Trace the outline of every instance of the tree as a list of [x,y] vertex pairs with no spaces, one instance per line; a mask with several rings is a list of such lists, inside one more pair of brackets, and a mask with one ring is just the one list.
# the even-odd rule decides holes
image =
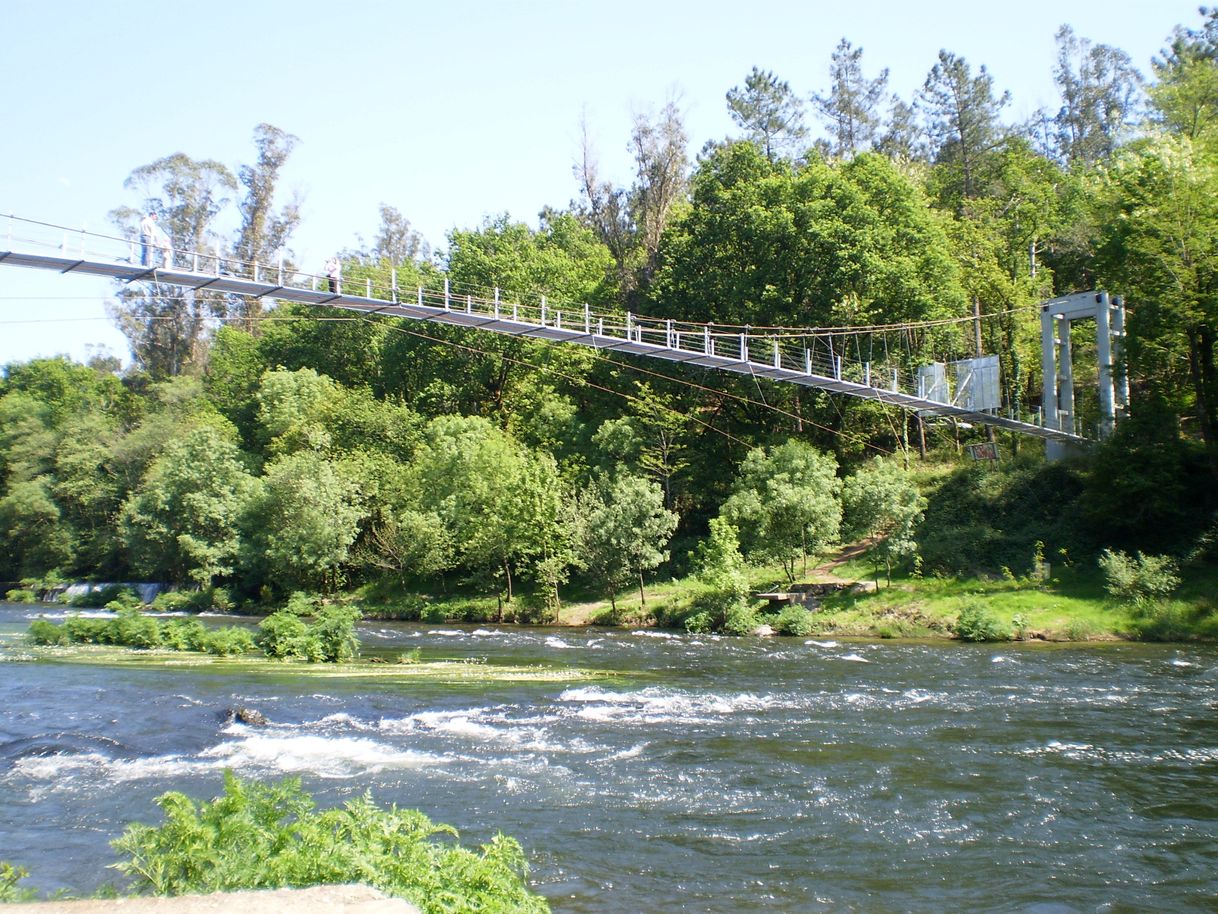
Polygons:
[[[300,220],[300,202],[294,198],[276,213],[274,200],[281,169],[298,142],[298,138],[266,122],[255,127],[254,136],[257,158],[254,164],[240,167],[238,177],[246,192],[240,204],[241,227],[233,252],[242,272],[252,271],[254,264],[260,264],[264,270],[278,261]],[[263,298],[246,296],[235,299],[234,308],[246,331],[257,335],[261,329],[258,319],[261,315]]]
[[830,66],[830,89],[825,95],[813,94],[813,106],[828,125],[832,139],[829,148],[831,154],[840,158],[847,158],[874,146],[879,138],[881,122],[878,106],[887,91],[888,73],[886,67],[875,80],[864,77],[861,65],[862,48],[855,48],[843,37],[833,53]]
[[844,527],[847,536],[855,539],[873,535],[879,537],[872,550],[884,559],[887,580],[891,586],[891,571],[893,563],[916,552],[917,546],[914,534],[927,506],[926,499],[921,496],[911,475],[897,464],[877,457],[867,463],[844,481],[842,488]]
[[675,205],[684,198],[687,182],[688,160],[686,149],[688,142],[682,114],[675,100],[670,100],[653,119],[641,114],[635,116],[631,140],[636,167],[636,180],[629,197],[632,220],[639,236],[644,257],[642,277],[645,286],[654,273],[661,239]]
[[1054,78],[1062,97],[1062,105],[1055,118],[1058,134],[1058,146],[1064,158],[1073,165],[1089,167],[1109,157],[1137,115],[1142,79],[1127,53],[1107,45],[1093,45],[1089,40],[1076,37],[1070,26],[1064,25],[1057,31],[1058,58],[1054,70]]
[[758,146],[769,162],[773,163],[785,152],[794,149],[807,133],[803,120],[802,103],[785,81],[780,81],[771,71],[763,71],[754,66],[743,86],[732,87],[726,94],[728,108],[734,122],[745,131],[747,139]]
[[430,254],[430,249],[423,236],[413,229],[409,220],[404,217],[400,211],[393,207],[383,203],[379,207],[381,222],[371,253],[374,259],[386,261],[394,267],[413,262],[427,259]]
[[667,545],[678,523],[677,515],[665,509],[660,486],[641,477],[625,473],[618,473],[611,477],[599,477],[585,489],[581,500],[584,528],[583,552],[587,566],[603,583],[610,596],[611,608],[616,611],[615,593],[632,577],[637,577],[641,603],[645,605],[644,574],[668,559]]
[[1203,7],[1200,11],[1205,18],[1202,29],[1175,28],[1170,46],[1151,62],[1157,81],[1148,89],[1152,105],[1152,118],[1170,131],[1196,139],[1210,134],[1218,123],[1218,9],[1207,9]]
[[1196,428],[1207,450],[1213,475],[1218,479],[1218,210],[1218,150],[1206,140],[1181,135],[1154,138],[1123,151],[1109,171],[1101,207],[1101,239],[1097,254],[1099,277],[1106,287],[1120,290],[1138,304],[1129,317],[1127,350],[1131,369],[1147,380],[1150,398],[1160,397],[1180,414],[1195,416]]
[[983,187],[983,167],[985,156],[999,145],[1005,134],[998,117],[1011,98],[1008,91],[995,98],[992,79],[983,65],[974,77],[966,59],[941,49],[938,59],[925,81],[918,103],[925,119],[933,160],[953,176],[950,185],[959,196],[966,198],[978,195]]
[[74,555],[73,543],[67,526],[62,523],[60,511],[49,491],[49,479],[44,477],[12,483],[0,503],[0,538],[5,544],[5,552],[0,568],[0,572],[8,581],[28,577],[41,577],[53,571],[65,569],[71,565]]
[[355,483],[335,463],[316,453],[304,451],[282,455],[271,462],[248,504],[243,523],[252,568],[261,572],[262,578],[285,591],[318,587],[333,589],[340,581],[342,568],[347,563],[365,513],[363,499]]
[[709,617],[709,627],[713,630],[726,630],[734,634],[744,634],[754,629],[757,619],[748,606],[749,584],[739,547],[737,530],[721,516],[709,521],[709,536],[698,545],[693,555],[696,579],[702,588],[693,600],[696,613],[706,613]]
[[139,488],[129,497],[122,510],[123,535],[138,570],[152,578],[180,584],[189,582],[205,587],[233,573],[240,550],[239,522],[253,489],[253,480],[246,469],[240,452],[230,437],[211,425],[201,425],[182,438],[170,442],[151,465]]
[[[210,251],[220,244],[214,221],[229,200],[226,194],[236,190],[236,181],[228,168],[215,160],[196,160],[178,152],[135,169],[124,184],[142,197],[139,206],[117,208],[109,216],[127,237],[136,238],[141,213],[155,212],[177,251]],[[109,311],[127,338],[137,364],[156,379],[202,369],[209,311],[223,308],[220,298],[209,293],[196,293],[155,281],[123,285]]]
[[513,599],[516,579],[536,562],[559,551],[563,533],[559,523],[563,491],[553,460],[532,454],[483,418],[444,416],[429,423],[411,470],[409,485],[414,509],[440,517],[454,545],[458,563],[479,579],[501,583],[508,603]]
[[792,440],[771,449],[757,448],[749,453],[740,468],[730,496],[721,508],[720,516],[740,531],[741,539],[747,553],[760,559],[781,561],[790,583],[795,583],[795,560],[802,556],[805,574],[808,555],[817,553],[838,539],[842,513],[839,497],[841,484],[836,475],[837,463],[831,455],[822,454],[801,441]]

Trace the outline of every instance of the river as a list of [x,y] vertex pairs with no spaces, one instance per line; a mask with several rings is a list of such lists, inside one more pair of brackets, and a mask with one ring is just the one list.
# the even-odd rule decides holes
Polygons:
[[[466,845],[486,840],[498,829],[519,838],[531,859],[533,883],[559,913],[588,914],[861,911],[1189,911],[1218,909],[1218,650],[1208,645],[977,645],[720,638],[663,633],[363,623],[360,631],[368,650],[509,663],[567,664],[619,673],[591,683],[371,683],[198,670],[119,669],[15,660],[32,607],[0,608],[0,696],[0,858],[28,866],[35,888],[87,891],[114,877],[108,843],[130,820],[157,821],[152,798],[171,788],[202,798],[218,794],[225,767],[248,776],[298,775],[324,805],[371,790],[377,800],[416,808],[459,829]],[[224,721],[224,710],[235,705],[257,708],[272,722],[258,729]]]

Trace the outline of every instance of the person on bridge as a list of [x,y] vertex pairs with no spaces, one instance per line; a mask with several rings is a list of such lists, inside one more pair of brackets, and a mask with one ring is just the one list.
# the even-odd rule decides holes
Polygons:
[[328,279],[328,288],[331,293],[339,293],[341,277],[341,264],[337,257],[331,257],[326,263],[325,268],[325,272]]
[[157,214],[153,212],[148,212],[140,223],[141,265],[146,267],[151,266],[152,249],[156,244],[158,234],[161,231],[157,222]]
[[155,241],[156,246],[162,255],[163,261],[162,265],[164,269],[172,269],[173,265],[173,252],[172,243],[169,235],[158,226],[154,226],[156,230]]

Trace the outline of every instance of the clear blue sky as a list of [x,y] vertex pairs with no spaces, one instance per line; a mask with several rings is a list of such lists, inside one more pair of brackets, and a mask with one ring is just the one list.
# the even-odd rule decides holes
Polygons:
[[[843,36],[862,49],[867,74],[890,68],[890,89],[911,100],[943,47],[989,69],[998,89],[1012,91],[1011,120],[1057,104],[1051,76],[1056,28],[1069,22],[1079,36],[1125,49],[1144,73],[1175,24],[1198,25],[1197,3],[1180,0],[1028,0],[1002,8],[975,0],[942,0],[897,4],[775,0],[757,5],[723,0],[617,0],[613,3],[554,0],[410,2],[230,2],[5,0],[0,77],[7,94],[0,129],[0,212],[105,232],[110,208],[137,201],[122,186],[132,169],[174,152],[219,160],[234,168],[253,159],[252,129],[265,121],[300,137],[280,186],[303,195],[303,224],[291,245],[302,268],[318,268],[330,253],[375,235],[381,201],[396,207],[438,248],[451,228],[475,228],[486,215],[506,212],[533,225],[543,205],[566,205],[578,192],[571,168],[579,153],[579,124],[584,112],[606,177],[629,184],[630,162],[625,149],[633,112],[659,108],[673,92],[682,98],[693,156],[705,141],[732,133],[723,95],[755,66],[773,71],[803,97],[826,88],[830,53]],[[103,317],[106,282],[0,267],[0,363],[62,352],[83,359],[91,342],[127,356],[123,337],[104,320],[59,321]]]

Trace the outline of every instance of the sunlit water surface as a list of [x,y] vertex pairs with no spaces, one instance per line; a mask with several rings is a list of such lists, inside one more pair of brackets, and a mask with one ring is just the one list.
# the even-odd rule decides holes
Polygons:
[[[297,774],[324,805],[370,790],[378,800],[421,809],[474,844],[502,830],[525,844],[535,886],[558,912],[1025,911],[1029,912],[1218,910],[1218,650],[1211,646],[986,646],[714,638],[667,634],[366,623],[361,636],[373,651],[419,650],[422,658],[486,658],[489,662],[563,664],[615,671],[621,675],[592,683],[466,684],[348,682],[201,670],[115,669],[13,660],[33,609],[0,605],[0,736],[0,857],[30,867],[37,888],[88,891],[117,877],[108,843],[131,820],[156,821],[152,798],[172,788],[205,798],[218,793],[224,768],[255,778]],[[225,722],[226,709],[256,707],[272,722],[259,728]]]

